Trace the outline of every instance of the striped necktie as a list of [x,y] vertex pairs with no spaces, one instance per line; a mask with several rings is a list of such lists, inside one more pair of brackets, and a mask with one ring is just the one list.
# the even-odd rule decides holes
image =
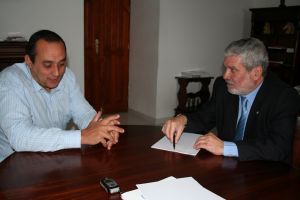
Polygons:
[[248,111],[247,110],[247,104],[248,102],[246,97],[241,96],[241,114],[239,120],[237,124],[235,137],[234,140],[236,141],[243,140],[244,135],[244,131],[246,123],[247,115]]

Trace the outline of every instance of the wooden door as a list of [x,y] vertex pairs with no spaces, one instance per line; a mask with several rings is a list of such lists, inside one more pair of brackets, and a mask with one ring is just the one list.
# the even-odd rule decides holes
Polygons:
[[113,113],[128,110],[128,77],[129,55],[129,38],[130,0],[84,0],[84,37],[85,73],[85,96],[91,105],[97,110],[103,107],[104,113]]

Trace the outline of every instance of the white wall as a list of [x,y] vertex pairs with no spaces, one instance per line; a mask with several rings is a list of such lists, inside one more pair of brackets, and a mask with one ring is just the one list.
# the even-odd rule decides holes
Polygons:
[[223,51],[230,41],[249,36],[250,28],[250,14],[248,10],[251,5],[249,1],[231,0],[224,1],[218,0],[184,0],[161,0],[160,9],[159,46],[159,65],[158,69],[156,118],[163,118],[169,116],[174,115],[174,108],[178,105],[176,94],[178,90],[178,85],[174,77],[182,71],[189,69],[200,68],[210,73],[215,77],[221,75],[221,69],[223,58]]
[[28,40],[31,34],[41,29],[49,29],[59,34],[66,42],[70,67],[74,72],[82,89],[84,88],[84,44],[83,37],[84,39],[83,30],[83,0],[0,0],[0,38],[5,39],[8,32],[20,32],[24,34]]
[[131,21],[130,40],[129,77],[129,108],[133,109],[148,116],[155,118],[156,97],[157,93],[156,88],[158,61],[158,42],[159,20],[159,0],[133,0],[131,6]]
[[[174,76],[182,71],[199,67],[206,70],[215,76],[220,75],[223,50],[230,41],[249,36],[250,30],[250,13],[249,8],[278,6],[281,0],[171,0],[131,0],[131,33],[129,77],[129,108],[155,119],[168,117],[174,114],[174,109],[177,105],[177,94],[178,86]],[[65,39],[68,50],[70,68],[75,72],[82,90],[84,86],[84,51],[83,0],[0,0],[0,38],[5,39],[7,32],[23,32],[27,38],[34,32],[40,29],[50,29],[58,33]],[[300,5],[300,0],[286,0],[286,6]]]
[[[165,118],[174,115],[174,109],[177,105],[177,97],[178,85],[174,77],[182,71],[190,69],[200,68],[209,72],[215,77],[221,75],[221,69],[223,57],[223,50],[230,42],[250,35],[251,15],[249,8],[262,7],[278,7],[280,0],[204,0],[160,0],[154,2],[155,6],[150,6],[149,4],[152,0],[131,0],[132,4],[131,17],[131,36],[130,69],[129,108],[160,121]],[[286,6],[300,5],[300,0],[286,0]],[[150,34],[147,26],[150,21],[152,25]],[[159,24],[158,29],[152,22],[158,20]],[[154,43],[156,39],[158,33],[158,49]],[[158,9],[159,19],[155,18]],[[148,5],[151,11],[147,12]],[[150,78],[145,78],[147,74]]]
[[[135,90],[128,98],[136,100],[136,96],[140,96],[143,101],[136,101],[130,100],[129,107],[134,110],[159,120],[174,115],[174,109],[177,105],[177,97],[178,85],[174,76],[187,69],[201,68],[216,76],[221,74],[221,69],[223,50],[230,41],[249,35],[250,29],[250,9],[252,1],[229,0],[225,1],[219,0],[159,0],[159,6],[152,7],[150,12],[142,11],[137,19],[134,12],[139,12],[144,9],[143,5],[151,0],[132,0],[131,21],[131,59],[141,60],[143,65],[130,62],[130,68],[135,72],[130,74],[130,82],[138,77],[143,77],[145,72],[151,69],[150,78],[156,73],[154,82],[143,79],[137,84],[130,84],[129,92]],[[159,16],[159,27],[154,27],[150,33],[143,27],[152,20],[152,13],[158,13],[154,10],[158,8]],[[158,34],[158,41],[157,50],[155,44],[151,44],[152,49],[150,57],[146,56],[147,52],[146,47],[143,43],[148,40],[154,43]],[[149,104],[147,95],[150,87],[151,91],[151,100],[154,96],[156,99]],[[146,39],[137,42],[137,38],[144,37],[138,34],[143,33]],[[156,60],[156,55],[158,55],[158,63],[154,63],[152,59]],[[145,31],[136,32],[141,29]],[[139,46],[134,44],[139,42]]]

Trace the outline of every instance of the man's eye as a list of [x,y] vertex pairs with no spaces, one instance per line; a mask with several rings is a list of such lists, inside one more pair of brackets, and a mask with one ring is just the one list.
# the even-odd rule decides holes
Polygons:
[[58,66],[61,67],[65,67],[66,63],[65,65],[65,62],[61,63],[59,63]]
[[44,63],[44,65],[46,68],[50,68],[52,64],[50,63]]

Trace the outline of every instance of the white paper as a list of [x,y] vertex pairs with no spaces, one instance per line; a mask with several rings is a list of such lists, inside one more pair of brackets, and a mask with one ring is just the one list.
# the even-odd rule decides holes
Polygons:
[[171,179],[166,179],[163,181],[156,182],[136,185],[142,194],[143,198],[147,200],[167,200],[165,199],[180,200],[184,199],[195,200],[204,199],[211,200],[224,199],[219,196],[211,192],[203,187],[195,180],[191,177],[185,177],[187,178]]
[[140,190],[136,189],[135,190],[129,191],[121,194],[121,198],[124,200],[145,200],[142,196],[142,192],[141,194]]
[[[147,200],[142,194],[142,192],[138,189],[134,189],[136,190],[129,191],[121,194],[121,198],[124,200]],[[168,177],[159,181],[158,182],[166,182],[172,180],[176,180],[176,178],[172,176],[171,176],[169,177]],[[156,182],[151,182],[149,183],[144,183],[143,185],[151,184],[156,183],[158,183]]]
[[154,148],[168,151],[180,153],[190,155],[196,156],[199,151],[199,150],[194,149],[193,146],[195,142],[198,137],[203,136],[199,134],[183,132],[177,144],[176,145],[175,150],[173,149],[173,145],[171,141],[166,138],[168,137],[165,136],[153,145],[152,144],[151,148]]

